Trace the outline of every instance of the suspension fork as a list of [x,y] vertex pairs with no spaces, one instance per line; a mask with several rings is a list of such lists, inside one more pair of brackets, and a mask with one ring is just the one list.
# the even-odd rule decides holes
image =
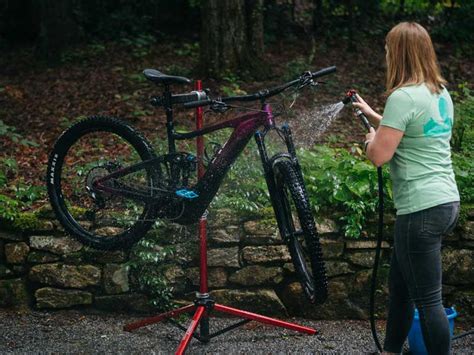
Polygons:
[[274,171],[268,156],[265,145],[264,140],[264,134],[258,130],[254,135],[258,149],[264,171],[264,175],[267,185],[268,191],[269,189],[270,200],[272,204],[277,222],[282,237],[285,241],[287,240],[286,235],[284,231],[286,230],[283,222],[284,218],[282,214],[283,209],[282,202],[277,193]]
[[285,139],[285,143],[287,147],[288,153],[290,154],[293,165],[300,178],[303,179],[302,170],[300,164],[296,155],[296,151],[293,140],[291,130],[288,124],[284,124],[281,129],[283,133]]

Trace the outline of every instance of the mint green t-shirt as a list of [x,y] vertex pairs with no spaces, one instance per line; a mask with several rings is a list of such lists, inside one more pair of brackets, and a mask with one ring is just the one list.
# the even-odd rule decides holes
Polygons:
[[397,215],[401,215],[411,213],[445,203],[459,201],[459,195],[452,167],[450,147],[451,132],[453,123],[453,104],[448,91],[444,88],[440,94],[433,94],[425,84],[399,88],[389,96],[384,111],[381,125],[393,128],[405,132],[395,153],[390,162],[390,171],[392,180],[394,201]]

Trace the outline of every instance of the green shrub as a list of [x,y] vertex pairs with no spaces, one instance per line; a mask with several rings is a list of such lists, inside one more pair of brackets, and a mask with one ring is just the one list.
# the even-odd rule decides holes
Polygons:
[[474,203],[474,154],[470,153],[464,154],[457,153],[453,153],[452,157],[453,163],[453,167],[455,174],[458,187],[461,199],[461,203]]
[[[365,157],[356,145],[350,152],[344,149],[336,149],[325,146],[320,146],[310,150],[300,150],[299,155],[310,200],[315,212],[316,217],[321,214],[328,214],[333,215],[335,210],[341,214],[340,219],[343,223],[343,228],[346,236],[355,238],[359,236],[368,216],[375,214],[378,199],[377,190],[377,174],[376,169]],[[389,211],[392,207],[392,192],[387,170],[383,169],[384,178],[385,208]]]
[[458,86],[459,91],[453,91],[453,98],[455,102],[454,107],[455,111],[454,124],[452,134],[452,140],[451,142],[453,150],[457,152],[471,152],[474,148],[474,96],[471,89],[468,86],[466,82]]
[[172,289],[169,284],[164,275],[164,271],[167,266],[166,260],[173,255],[174,250],[172,246],[167,246],[163,247],[160,242],[154,239],[154,234],[148,234],[137,243],[133,248],[131,256],[128,264],[131,268],[132,274],[136,279],[139,290],[149,295],[150,299],[151,305],[161,310],[167,310],[173,307],[172,299],[173,299]]
[[[354,147],[351,152],[344,149],[335,149],[328,146],[320,146],[309,150],[298,150],[298,156],[302,168],[306,186],[316,220],[323,214],[332,215],[337,211],[346,236],[355,238],[359,236],[367,217],[375,213],[378,199],[377,188],[377,175],[376,168],[367,160],[358,147]],[[214,203],[217,208],[230,208],[244,215],[258,215],[267,219],[268,212],[271,208],[267,187],[264,178],[258,155],[254,149],[244,151],[244,155],[236,163],[229,173]],[[388,211],[393,207],[390,181],[387,169],[384,169],[385,207]]]

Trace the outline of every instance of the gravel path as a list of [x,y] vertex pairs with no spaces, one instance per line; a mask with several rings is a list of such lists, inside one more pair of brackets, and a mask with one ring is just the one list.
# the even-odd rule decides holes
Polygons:
[[[127,333],[122,330],[123,325],[141,318],[140,317],[128,315],[86,313],[75,310],[48,312],[29,311],[25,312],[17,312],[9,310],[0,310],[0,353],[79,353],[83,354],[100,353],[124,353],[128,354],[149,353],[174,353],[183,332],[169,324],[152,325]],[[212,340],[207,344],[202,344],[193,339],[188,349],[188,354],[210,354],[299,353],[368,353],[375,350],[367,321],[312,321],[301,319],[291,319],[301,324],[314,327],[319,330],[316,336],[301,335],[292,331],[269,327],[252,322]],[[472,353],[473,338],[469,336],[457,341],[453,348],[453,353]],[[235,319],[221,318],[211,318],[211,332],[234,323]],[[383,327],[383,321],[378,326]]]

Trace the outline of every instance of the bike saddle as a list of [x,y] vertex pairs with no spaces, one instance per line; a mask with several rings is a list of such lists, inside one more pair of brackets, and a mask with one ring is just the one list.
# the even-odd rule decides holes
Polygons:
[[166,85],[175,83],[178,84],[187,84],[191,83],[191,80],[184,77],[178,76],[173,76],[167,75],[155,69],[144,69],[143,73],[147,79],[155,83],[159,84],[161,83]]

